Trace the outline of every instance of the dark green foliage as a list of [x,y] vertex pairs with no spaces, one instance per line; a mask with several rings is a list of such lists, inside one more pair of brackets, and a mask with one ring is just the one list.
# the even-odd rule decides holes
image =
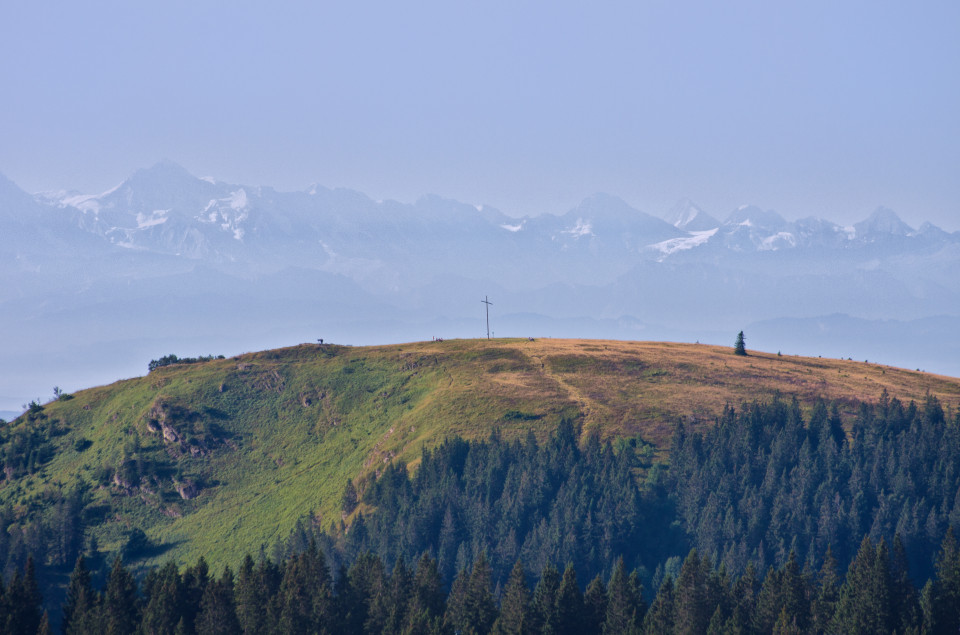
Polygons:
[[280,586],[281,574],[277,566],[268,560],[261,560],[259,564],[255,564],[251,557],[247,554],[239,570],[235,591],[235,603],[239,623],[244,633],[260,633],[269,632],[268,626],[274,622],[270,621],[277,616],[274,599]]
[[518,560],[511,572],[502,594],[499,615],[493,627],[493,634],[498,635],[526,635],[532,632],[531,609],[530,605],[531,601],[530,592],[527,585],[526,574],[522,563]]
[[355,485],[352,480],[347,480],[341,499],[341,505],[342,511],[348,514],[352,513],[356,507],[358,502],[358,497]]
[[671,523],[673,507],[662,487],[640,488],[634,475],[641,466],[638,450],[643,441],[624,442],[620,451],[591,434],[581,448],[576,430],[571,422],[564,422],[543,445],[530,435],[525,441],[507,442],[495,435],[485,442],[468,442],[454,437],[432,450],[425,450],[415,475],[411,477],[403,464],[390,465],[364,490],[363,501],[376,508],[376,513],[355,521],[346,535],[337,537],[333,549],[344,562],[369,549],[391,565],[400,553],[410,557],[427,551],[436,557],[443,580],[449,581],[482,551],[487,552],[495,584],[502,585],[519,557],[532,571],[542,571],[548,563],[572,562],[578,577],[589,579],[598,574],[609,575],[614,559],[621,554],[628,569],[654,568],[656,562],[680,549],[687,550],[682,534]]
[[497,609],[490,589],[491,579],[491,570],[484,553],[480,553],[470,570],[464,569],[456,576],[448,598],[444,624],[449,628],[459,633],[482,635],[490,631],[497,616]]
[[829,631],[839,596],[841,579],[837,570],[837,563],[829,547],[819,574],[816,594],[811,607],[812,625],[815,632],[824,633]]
[[840,590],[833,622],[833,630],[844,633],[861,634],[891,632],[895,622],[891,609],[893,605],[891,592],[892,582],[890,572],[889,553],[883,540],[876,548],[869,537],[864,537],[860,548],[847,573],[845,581]]
[[121,552],[124,558],[128,560],[133,560],[147,554],[153,547],[152,543],[143,531],[137,527],[129,531]]
[[744,335],[743,331],[740,331],[737,336],[734,348],[734,354],[742,356],[746,356],[747,352],[745,348],[745,344]]
[[155,360],[151,360],[148,365],[148,373],[162,367],[175,364],[190,364],[211,361],[217,359],[224,359],[224,355],[219,355],[215,356],[211,355],[195,357],[180,358],[174,354],[170,354]]
[[96,626],[98,614],[98,603],[99,599],[93,588],[91,574],[86,564],[86,559],[81,554],[77,560],[68,585],[66,597],[62,611],[61,629],[64,634],[69,635],[76,633],[92,632]]
[[771,632],[779,622],[783,626],[794,626],[802,632],[809,627],[811,620],[810,598],[812,591],[808,582],[802,574],[795,553],[791,552],[787,562],[782,569],[769,571],[762,585],[758,596],[754,613],[754,622],[757,632]]
[[280,627],[283,632],[318,632],[333,620],[332,582],[324,555],[314,544],[300,555],[290,557],[287,561],[279,591]]
[[584,609],[580,619],[580,624],[584,632],[597,633],[602,629],[602,625],[605,618],[607,606],[607,597],[606,586],[598,574],[588,585],[584,597]]
[[566,567],[556,595],[556,634],[561,635],[574,635],[585,631],[581,622],[584,611],[584,597],[577,580],[576,572],[572,563],[568,563]]
[[654,600],[643,621],[643,632],[649,635],[656,635],[662,633],[670,633],[674,631],[675,596],[675,587],[671,577],[667,576],[662,583]]
[[54,447],[50,440],[63,433],[58,422],[48,417],[42,405],[34,401],[30,405],[26,413],[12,425],[0,427],[0,484],[4,480],[11,481],[21,476],[34,474],[54,456]]
[[137,585],[132,575],[124,566],[121,558],[117,557],[114,561],[103,595],[100,617],[100,625],[102,632],[108,635],[126,635],[134,632],[140,620],[140,605],[137,590]]
[[[844,580],[837,580],[833,557],[828,557],[815,587],[792,554],[780,569],[771,569],[760,585],[751,566],[735,582],[692,549],[684,561],[676,583],[668,573],[647,611],[636,572],[627,575],[621,558],[616,561],[607,587],[596,577],[582,595],[572,566],[567,566],[562,577],[552,565],[544,570],[532,600],[523,566],[517,561],[501,594],[499,608],[491,591],[491,570],[483,553],[457,576],[445,601],[435,561],[423,555],[412,573],[401,558],[388,575],[379,557],[366,552],[348,569],[341,569],[334,589],[323,552],[313,543],[303,553],[290,555],[278,566],[265,559],[257,564],[247,556],[236,580],[228,567],[217,580],[210,577],[202,559],[181,573],[172,562],[146,574],[141,589],[117,557],[101,597],[92,587],[85,557],[78,558],[63,608],[62,633],[148,633],[152,634],[247,633],[495,633],[499,634],[632,633],[951,633],[960,620],[955,596],[960,578],[960,555],[950,532],[937,559],[938,576],[926,584],[919,601],[923,617],[920,621],[914,587],[903,589],[898,555],[890,553],[882,539],[876,546],[866,536]],[[4,633],[49,632],[48,615],[43,612],[30,560],[24,572],[17,571],[7,587],[0,580],[0,621]],[[198,605],[192,598],[203,589]]]
[[623,559],[619,558],[614,567],[607,588],[607,599],[605,616],[602,628],[604,635],[624,635],[636,632],[640,625],[645,611],[643,606],[642,591],[636,575],[626,575]]
[[921,601],[924,629],[931,633],[956,633],[960,628],[960,550],[951,527],[947,533],[936,559],[936,575],[923,589]]
[[541,632],[556,633],[558,620],[558,593],[561,581],[560,573],[553,564],[548,563],[541,573],[540,579],[535,588],[533,594],[531,609],[531,625],[534,632]]
[[906,406],[883,395],[878,405],[860,404],[851,442],[846,439],[836,410],[821,402],[814,407],[806,426],[797,401],[776,400],[769,404],[746,404],[738,411],[728,407],[714,426],[701,433],[676,432],[671,452],[671,468],[666,474],[666,487],[675,493],[680,518],[701,553],[716,555],[731,572],[741,573],[750,559],[763,569],[784,564],[793,550],[798,560],[818,569],[829,546],[841,570],[852,560],[864,535],[890,543],[898,533],[901,537],[904,555],[914,579],[925,579],[932,574],[933,554],[947,527],[960,519],[960,416],[949,424],[938,402],[930,397],[921,409],[913,404]]
[[[234,596],[234,582],[232,572],[227,567],[219,580],[211,581],[207,586],[201,602],[201,609],[196,619],[196,632],[213,635],[231,635],[241,632],[239,621],[236,612]],[[318,589],[316,594],[321,595],[322,590]]]
[[683,564],[674,591],[674,602],[673,625],[677,631],[683,633],[696,633],[705,632],[718,603],[713,587],[712,571],[708,561],[700,558],[695,548],[689,554]]
[[185,596],[182,582],[179,571],[174,563],[168,562],[162,567],[149,573],[143,583],[144,601],[145,605],[142,616],[142,628],[147,632],[157,634],[173,634],[180,620],[185,609]]
[[33,558],[28,558],[22,576],[20,570],[16,571],[12,580],[0,597],[0,631],[7,633],[20,633],[29,634],[36,633],[41,623],[42,617],[41,603],[42,599],[37,583]]
[[[94,591],[87,560],[77,560],[84,542],[86,489],[44,494],[44,515],[30,518],[0,508],[0,560],[7,571],[0,589],[1,624],[27,624],[33,633],[44,624],[39,602],[12,600],[29,596],[37,574],[24,568],[31,552],[41,569],[66,575],[68,563],[77,562],[63,608],[65,632],[307,632],[428,633],[445,629],[469,632],[895,632],[951,632],[960,626],[960,556],[950,528],[960,517],[960,418],[950,421],[934,398],[906,406],[884,395],[876,405],[856,405],[857,418],[848,441],[835,406],[818,402],[805,421],[798,403],[781,400],[726,409],[715,427],[691,434],[678,425],[668,466],[644,463],[649,454],[640,439],[603,443],[592,433],[580,444],[578,430],[567,421],[548,439],[466,441],[455,438],[424,454],[413,477],[403,464],[386,465],[378,476],[357,481],[365,504],[349,526],[322,535],[308,518],[296,525],[286,541],[261,560],[245,559],[237,573],[211,579],[203,559],[180,572],[173,563],[145,573],[141,592],[118,558],[101,595]],[[125,559],[150,551],[136,530],[130,532]],[[54,432],[38,406],[31,425],[48,435]],[[128,455],[138,475],[146,469],[132,438]],[[641,579],[656,591],[648,611],[642,598]],[[919,596],[913,584],[936,574]],[[577,579],[594,579],[583,594]],[[524,571],[541,572],[537,580],[527,580]],[[567,562],[562,577],[555,566]]]

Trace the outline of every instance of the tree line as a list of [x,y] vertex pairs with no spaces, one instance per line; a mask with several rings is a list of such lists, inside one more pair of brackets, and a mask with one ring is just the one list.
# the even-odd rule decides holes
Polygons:
[[[568,634],[757,633],[955,633],[960,627],[960,550],[951,529],[945,537],[935,561],[935,574],[919,594],[909,579],[902,543],[897,540],[891,552],[883,539],[876,545],[866,536],[845,576],[839,574],[836,561],[829,552],[817,575],[803,568],[793,552],[781,568],[770,568],[761,579],[751,562],[742,576],[735,578],[692,549],[675,577],[667,576],[649,603],[636,571],[627,573],[622,557],[616,560],[609,578],[594,577],[584,589],[571,562],[562,573],[552,564],[545,565],[531,589],[531,577],[520,559],[515,563],[504,585],[494,584],[492,570],[484,552],[456,575],[448,591],[435,560],[425,552],[412,568],[400,557],[390,570],[378,556],[367,552],[333,576],[323,551],[315,543],[280,562],[246,556],[235,575],[229,567],[214,576],[203,559],[181,571],[173,562],[150,571],[139,584],[118,555],[101,590],[94,587],[84,556],[78,557],[63,604],[60,631],[66,634],[235,634],[292,633],[435,634],[472,633],[478,635]],[[43,611],[31,559],[22,574],[18,570],[8,586],[0,585],[0,625],[5,634],[52,633],[50,615]]]

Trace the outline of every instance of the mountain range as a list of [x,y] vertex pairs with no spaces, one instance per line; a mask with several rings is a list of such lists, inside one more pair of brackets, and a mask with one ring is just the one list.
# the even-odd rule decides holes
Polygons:
[[774,211],[743,205],[720,221],[686,199],[660,217],[635,209],[617,197],[597,193],[564,214],[514,218],[493,209],[427,195],[412,204],[374,200],[356,191],[315,186],[295,193],[198,177],[165,160],[100,195],[56,191],[31,196],[0,175],[0,327],[7,335],[0,358],[0,409],[13,409],[59,385],[72,389],[144,372],[149,359],[166,354],[234,353],[319,339],[358,344],[486,335],[482,299],[490,296],[493,334],[698,341],[728,344],[739,329],[746,331],[748,346],[789,353],[853,357],[959,376],[960,236],[926,223],[916,230],[883,207],[852,227],[813,217],[789,222]]

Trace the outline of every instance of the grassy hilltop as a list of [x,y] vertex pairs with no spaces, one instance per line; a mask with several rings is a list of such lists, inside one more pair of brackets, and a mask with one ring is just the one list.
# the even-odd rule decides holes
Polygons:
[[104,549],[119,548],[131,528],[141,527],[154,543],[165,545],[154,557],[191,562],[202,554],[215,565],[238,562],[243,555],[286,535],[296,519],[312,512],[324,527],[340,520],[340,497],[347,479],[360,479],[395,458],[415,465],[422,448],[455,434],[468,438],[486,437],[496,428],[507,438],[532,431],[543,438],[565,417],[609,436],[641,436],[663,450],[678,419],[706,425],[727,404],[769,399],[776,394],[796,395],[806,407],[819,397],[840,401],[877,399],[884,389],[904,401],[934,395],[949,409],[960,408],[960,380],[861,362],[752,353],[738,358],[731,348],[688,344],[613,341],[500,339],[429,342],[369,347],[303,345],[199,363],[165,366],[141,377],[83,391],[48,405],[30,421],[25,415],[10,427],[46,425],[51,433],[49,459],[33,473],[0,481],[0,504],[14,503],[23,515],[42,508],[52,488],[68,488],[79,480],[92,484],[94,514],[87,521]]

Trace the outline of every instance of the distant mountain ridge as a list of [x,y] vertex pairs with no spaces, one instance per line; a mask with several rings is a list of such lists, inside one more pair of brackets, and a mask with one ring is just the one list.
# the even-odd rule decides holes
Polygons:
[[564,214],[513,219],[492,208],[472,206],[428,195],[410,206],[392,201],[374,201],[359,192],[314,186],[302,192],[280,192],[268,187],[239,185],[198,178],[173,162],[163,161],[149,168],[139,170],[120,185],[100,195],[65,193],[30,196],[0,174],[0,213],[30,223],[22,217],[58,208],[64,213],[43,220],[77,227],[121,248],[150,251],[194,259],[211,259],[217,261],[256,260],[277,243],[326,247],[312,250],[311,264],[323,266],[330,252],[338,253],[337,247],[363,251],[377,240],[396,245],[398,239],[409,238],[429,242],[431,234],[444,233],[447,238],[459,234],[503,244],[508,240],[524,248],[548,242],[561,252],[589,245],[650,256],[663,241],[698,237],[704,231],[719,230],[709,239],[697,241],[695,247],[719,244],[729,249],[762,251],[842,245],[849,249],[884,238],[905,238],[924,243],[960,243],[960,236],[927,223],[920,232],[912,229],[891,210],[882,207],[850,229],[824,219],[809,218],[789,223],[774,211],[742,205],[721,222],[684,198],[661,219],[635,209],[615,196],[595,194]]
[[[412,204],[375,200],[357,191],[314,186],[294,193],[197,177],[170,160],[137,171],[115,188],[96,195],[62,192],[32,196],[0,176],[0,328],[13,336],[0,359],[0,408],[15,408],[56,383],[86,385],[141,371],[145,359],[172,352],[185,355],[269,348],[323,336],[358,343],[416,340],[432,336],[485,336],[479,301],[486,295],[493,300],[494,328],[524,328],[527,334],[723,342],[747,324],[841,314],[860,319],[912,321],[932,316],[960,317],[960,232],[949,233],[927,222],[917,231],[884,208],[851,227],[812,217],[789,222],[774,211],[744,205],[720,221],[686,199],[660,218],[636,209],[615,196],[596,193],[562,214],[512,218],[493,208],[426,195]],[[909,366],[960,374],[960,366],[929,341]],[[882,340],[853,356],[884,360]],[[799,352],[818,353],[816,339],[793,340]]]

